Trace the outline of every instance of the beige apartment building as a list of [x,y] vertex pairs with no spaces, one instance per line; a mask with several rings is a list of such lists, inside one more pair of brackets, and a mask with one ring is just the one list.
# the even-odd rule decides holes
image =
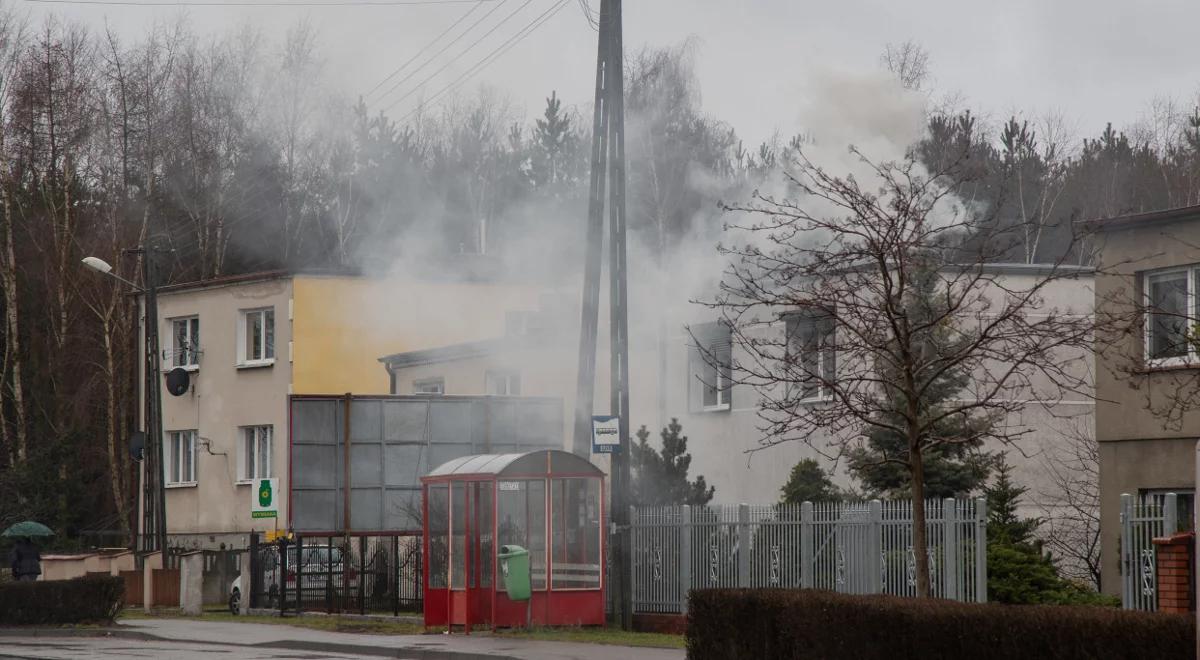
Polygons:
[[451,281],[407,276],[371,277],[339,274],[270,272],[175,285],[159,289],[158,318],[163,372],[184,368],[191,378],[186,392],[174,397],[163,388],[163,457],[168,545],[180,547],[242,547],[249,531],[287,526],[287,497],[281,497],[279,520],[251,518],[251,480],[261,477],[278,477],[281,493],[287,493],[290,394],[385,394],[390,390],[387,374],[378,367],[377,356],[400,345],[416,350],[450,339],[465,341],[501,333],[506,310],[537,307],[534,287],[490,281]]
[[1175,491],[1178,503],[1177,518],[1184,527],[1192,526],[1195,480],[1195,447],[1200,435],[1200,396],[1197,377],[1200,359],[1194,336],[1200,297],[1200,205],[1183,208],[1122,216],[1096,221],[1101,258],[1096,277],[1096,309],[1101,322],[1115,325],[1097,340],[1096,409],[1096,437],[1099,442],[1103,581],[1104,591],[1120,595],[1123,558],[1121,551],[1121,494],[1138,498]]

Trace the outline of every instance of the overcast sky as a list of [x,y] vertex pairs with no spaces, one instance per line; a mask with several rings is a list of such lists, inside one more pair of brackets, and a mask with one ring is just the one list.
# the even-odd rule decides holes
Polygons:
[[[1121,127],[1136,121],[1154,95],[1170,95],[1190,106],[1200,83],[1194,63],[1200,59],[1200,40],[1194,39],[1200,4],[1194,0],[1168,0],[1112,2],[1096,0],[1011,0],[1005,3],[926,0],[920,2],[761,0],[645,0],[625,2],[625,40],[627,51],[645,45],[671,45],[693,36],[698,39],[697,66],[706,111],[733,124],[749,143],[779,130],[786,135],[798,131],[799,106],[817,100],[806,97],[804,80],[814,71],[862,71],[875,69],[885,43],[913,39],[929,50],[936,91],[962,93],[966,106],[997,119],[1016,109],[1033,116],[1050,110],[1063,113],[1082,135],[1096,135],[1108,120]],[[36,21],[53,11],[94,27],[109,25],[133,37],[155,21],[169,21],[185,10],[200,33],[221,32],[248,23],[259,26],[268,37],[277,37],[289,25],[306,18],[317,26],[330,73],[350,92],[366,92],[472,7],[471,2],[423,6],[291,7],[136,7],[117,5],[47,4],[10,0],[26,7]],[[551,89],[571,105],[588,106],[592,97],[596,37],[577,0],[568,0],[561,10],[469,82],[468,92],[484,82],[504,92],[529,115],[538,113]],[[421,95],[431,96],[555,4],[558,0],[487,0],[458,27],[459,31],[495,9],[474,31],[372,108],[382,109],[407,92],[414,92],[388,112],[403,117]],[[418,91],[412,88],[515,10],[515,15]]]

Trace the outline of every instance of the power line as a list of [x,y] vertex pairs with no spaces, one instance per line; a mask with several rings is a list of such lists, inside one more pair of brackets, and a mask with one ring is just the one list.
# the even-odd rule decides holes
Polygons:
[[474,4],[462,15],[441,33],[431,41],[426,44],[411,57],[397,68],[365,94],[367,98],[383,85],[413,62],[424,52],[444,37],[480,7],[484,3],[480,1]]
[[[415,93],[439,74],[464,56],[480,43],[527,7],[534,0],[526,0],[521,5],[466,48],[452,58],[414,87],[397,99],[384,110],[389,109]],[[383,97],[395,90],[404,81],[402,80],[392,87]]]
[[[390,94],[434,61],[478,26],[504,5],[509,0],[499,0],[498,4],[473,23],[436,53],[406,74],[380,95],[380,100]],[[471,49],[476,44],[473,44],[464,51],[458,57]]]
[[50,4],[139,6],[205,6],[228,7],[331,7],[376,6],[437,5],[493,2],[498,0],[346,0],[339,2],[335,0],[247,0],[243,2],[235,0],[150,0],[143,1],[127,0],[21,0],[27,3]]
[[[557,3],[482,59],[453,81],[438,91],[426,101],[421,103],[397,122],[402,124],[426,106],[433,103],[440,97],[460,83],[465,82],[501,57],[531,33],[545,23],[567,5],[571,0],[559,0]],[[397,102],[388,107],[385,111],[394,106]]]
[[599,30],[599,25],[598,16],[591,7],[588,0],[578,0],[585,17],[589,24],[594,30]]

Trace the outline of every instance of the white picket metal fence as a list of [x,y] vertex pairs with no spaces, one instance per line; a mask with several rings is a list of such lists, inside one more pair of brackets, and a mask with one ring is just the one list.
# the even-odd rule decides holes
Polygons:
[[1124,609],[1151,611],[1157,611],[1157,584],[1155,547],[1152,539],[1175,533],[1179,528],[1177,495],[1173,493],[1145,495],[1138,497],[1128,494],[1121,494],[1121,549],[1122,605]]
[[[864,502],[803,503],[799,505],[643,507],[631,509],[632,593],[634,612],[681,613],[685,611],[689,589],[719,587],[773,588],[817,588],[857,594],[883,593],[906,596],[915,595],[915,557],[913,553],[911,500],[875,501]],[[986,601],[986,509],[983,498],[931,500],[926,503],[926,533],[933,595],[961,601]]]

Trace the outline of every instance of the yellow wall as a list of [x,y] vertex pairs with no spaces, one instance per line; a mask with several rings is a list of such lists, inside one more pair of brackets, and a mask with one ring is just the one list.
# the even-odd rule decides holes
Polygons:
[[386,355],[502,336],[506,311],[537,309],[539,289],[528,285],[426,282],[408,278],[372,278],[295,275],[293,281],[293,393],[298,394],[387,394],[390,386],[387,371],[377,359]]

